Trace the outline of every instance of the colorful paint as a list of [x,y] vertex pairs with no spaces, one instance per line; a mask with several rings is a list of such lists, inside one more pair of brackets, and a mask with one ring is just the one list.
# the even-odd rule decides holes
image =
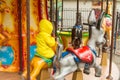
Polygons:
[[[23,54],[22,59],[23,59],[22,62],[24,64],[21,64],[25,70],[27,63],[27,45],[26,46],[27,41],[26,30],[27,32],[26,23],[26,0],[22,0],[21,2],[22,7],[21,14],[22,15],[21,19],[22,23],[21,22],[22,28],[22,38],[23,42],[22,51],[24,52],[20,53],[19,52],[19,33],[18,20],[18,10],[19,12],[18,5],[18,0],[0,0],[0,4],[0,6],[3,1],[4,2],[6,3],[4,5],[8,7],[6,8],[10,10],[8,11],[4,12],[2,11],[6,11],[1,9],[1,5],[0,7],[0,71],[17,72],[18,72],[20,68],[19,65],[19,54]],[[32,59],[36,50],[36,35],[37,35],[39,31],[38,30],[39,21],[43,18],[47,18],[47,0],[30,0],[30,59]],[[8,36],[5,42],[5,44],[2,44],[3,42],[4,37],[3,32],[7,33]],[[6,36],[5,37],[6,39]]]
[[[19,38],[18,33],[18,10],[17,6],[18,8],[17,0],[0,0],[0,2],[4,2],[3,6],[7,6],[3,9],[3,11],[0,10],[1,20],[0,26],[2,30],[1,32],[0,30],[0,34],[4,36],[6,37],[4,38],[7,38],[5,42],[3,42],[5,43],[0,45],[1,46],[0,49],[0,71],[2,71],[15,72],[19,70],[19,41],[18,36]],[[5,11],[6,7],[8,10],[9,11]],[[0,4],[1,6],[2,4],[2,3]],[[1,42],[2,44],[2,41]]]

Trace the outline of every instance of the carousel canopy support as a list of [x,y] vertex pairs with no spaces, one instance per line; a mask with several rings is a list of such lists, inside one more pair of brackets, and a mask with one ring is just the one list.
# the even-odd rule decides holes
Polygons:
[[108,13],[108,10],[109,0],[106,0],[106,13]]
[[54,5],[54,1],[52,0],[50,0],[50,21],[53,22],[54,15],[53,14]]
[[55,36],[57,36],[57,32],[58,24],[58,0],[56,0],[56,16],[55,29]]
[[21,0],[18,0],[18,28],[19,40],[19,56],[20,62],[19,60],[20,68],[20,74],[23,70],[22,63],[22,58],[23,54],[22,56],[23,49],[22,51],[23,47],[22,49],[23,44],[22,46],[23,43],[22,38],[22,27],[21,23],[22,25],[21,20]]
[[30,80],[30,0],[26,0],[26,19],[27,33],[27,80]]
[[101,0],[101,11],[103,11],[103,0]]
[[77,10],[76,21],[76,25],[78,25],[79,21],[79,17],[77,17],[79,14],[79,0],[77,0]]
[[111,77],[112,67],[112,55],[113,49],[113,45],[114,41],[113,43],[114,32],[115,20],[115,16],[114,16],[116,12],[116,0],[113,0],[113,7],[112,20],[112,33],[111,40],[112,38],[111,43],[111,49],[110,54],[109,67],[109,76],[108,74],[107,79],[112,80],[113,80],[112,75]]
[[64,8],[63,3],[65,1],[62,0],[62,8],[61,19],[61,31],[63,27],[63,6]]

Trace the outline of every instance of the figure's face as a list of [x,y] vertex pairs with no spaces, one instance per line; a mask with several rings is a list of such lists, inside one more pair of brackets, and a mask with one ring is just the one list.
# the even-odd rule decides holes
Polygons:
[[111,27],[112,25],[112,20],[109,18],[105,18],[106,24],[106,26]]

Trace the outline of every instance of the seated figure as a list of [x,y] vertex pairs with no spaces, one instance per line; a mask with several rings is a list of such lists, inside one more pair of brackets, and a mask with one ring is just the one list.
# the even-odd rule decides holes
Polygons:
[[[54,48],[52,47],[55,47],[55,38],[51,35],[52,33],[53,27],[51,22],[46,19],[42,19],[39,24],[39,31],[40,31],[37,36],[36,39],[36,44],[37,46],[35,55],[31,61],[30,66],[30,71],[31,69],[30,74],[30,79],[32,80],[36,80],[36,78],[40,72],[42,70],[40,69],[47,68],[50,66],[51,66],[53,58],[55,54]],[[27,71],[25,70],[23,74],[23,75],[26,79],[26,75]]]

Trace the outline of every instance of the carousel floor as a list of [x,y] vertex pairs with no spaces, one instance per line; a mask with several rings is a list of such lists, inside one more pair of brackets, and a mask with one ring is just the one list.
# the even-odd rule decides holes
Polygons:
[[[88,75],[84,74],[83,72],[82,76],[83,74],[83,80],[109,80],[105,78],[108,76],[109,68],[108,66],[103,66],[102,69],[102,76],[100,77],[95,77],[94,74],[94,69],[93,68],[89,69],[91,70],[91,73]],[[4,72],[0,72],[0,80],[25,80],[17,73],[12,73]],[[113,80],[119,80],[119,74],[120,76],[119,70],[115,63],[113,61],[112,64],[112,74],[111,74],[113,78]],[[72,75],[74,74],[71,74],[67,76],[66,79],[67,80],[72,80]],[[99,60],[98,58],[97,63],[100,63],[100,59]],[[107,65],[109,65],[109,61],[107,61]],[[47,80],[49,80],[48,78]],[[81,68],[81,70],[82,70],[82,69]]]
[[0,72],[0,80],[25,80],[21,77],[23,76],[21,76],[17,73],[5,72]]
[[[95,72],[93,68],[90,69],[91,73],[89,75],[82,73],[83,77],[83,80],[110,80],[105,78],[108,76],[109,70],[109,65],[108,67],[109,63],[109,60],[107,60],[107,66],[102,66],[102,76],[100,77],[95,77],[94,74]],[[113,61],[112,64],[112,70],[111,75],[113,79],[114,80],[119,80],[120,75],[119,77],[120,74],[120,71],[117,66]],[[71,74],[67,76],[66,79],[67,80],[72,80],[72,75],[74,74]],[[97,63],[100,63],[100,59],[99,60],[98,58]],[[82,68],[81,70],[83,70]]]

